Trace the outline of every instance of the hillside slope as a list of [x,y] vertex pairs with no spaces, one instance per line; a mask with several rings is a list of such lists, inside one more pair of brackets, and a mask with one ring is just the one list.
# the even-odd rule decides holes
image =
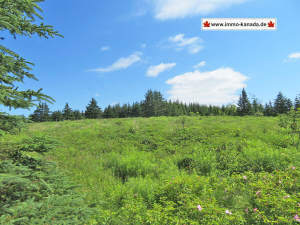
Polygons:
[[90,205],[98,210],[94,222],[101,224],[288,224],[296,223],[300,200],[299,195],[299,150],[294,146],[295,138],[277,125],[277,118],[251,117],[161,117],[157,118],[139,118],[90,120],[32,124],[24,134],[29,136],[40,135],[50,135],[62,144],[46,155],[47,159],[57,162],[61,169],[68,172],[73,181],[82,186],[78,190]]

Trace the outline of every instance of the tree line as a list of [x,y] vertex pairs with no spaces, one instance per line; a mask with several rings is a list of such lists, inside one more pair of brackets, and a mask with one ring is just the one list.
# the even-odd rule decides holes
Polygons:
[[233,104],[220,106],[204,105],[197,103],[184,104],[178,101],[168,101],[164,99],[162,94],[158,91],[147,90],[144,100],[130,104],[119,105],[121,104],[109,105],[103,110],[98,106],[97,102],[93,97],[87,106],[85,111],[73,110],[68,103],[66,103],[64,109],[51,112],[47,103],[40,103],[32,115],[30,115],[30,119],[35,122],[57,121],[70,120],[92,119],[105,118],[117,118],[140,117],[174,116],[189,115],[212,116],[224,115],[233,116],[244,116],[248,115],[265,116],[274,116],[287,113],[293,109],[297,109],[300,108],[300,94],[296,97],[294,102],[279,92],[275,100],[264,105],[262,105],[255,97],[250,101],[245,89],[243,89],[238,102],[237,105]]

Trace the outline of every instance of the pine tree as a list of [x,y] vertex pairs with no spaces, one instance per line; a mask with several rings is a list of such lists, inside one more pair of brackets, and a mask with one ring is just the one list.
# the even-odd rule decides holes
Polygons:
[[293,108],[293,103],[291,99],[287,98],[286,99],[287,111],[288,109],[287,113],[288,112],[292,110]]
[[82,113],[78,110],[74,110],[73,113],[74,120],[79,120],[83,119]]
[[264,110],[264,109],[263,105],[258,102],[257,98],[253,98],[252,105],[251,110],[252,108],[251,112],[252,110],[251,114],[256,115],[262,115],[262,114]]
[[267,104],[266,104],[263,112],[264,116],[275,116],[276,114],[276,113],[273,106],[271,101]]
[[238,115],[242,116],[249,115],[251,112],[251,104],[249,100],[246,92],[244,88],[243,87],[242,93],[239,99],[238,103],[238,107],[237,109]]
[[121,111],[121,107],[119,103],[117,105],[116,103],[113,107],[113,112],[114,118],[120,118]]
[[48,105],[46,103],[42,103],[42,110],[43,108],[42,113],[42,119],[41,117],[42,122],[50,121],[50,111]]
[[252,114],[253,114],[257,113],[259,109],[259,105],[257,99],[255,98],[253,98],[252,105]]
[[292,105],[292,102],[284,96],[283,96],[282,92],[279,92],[275,100],[274,105],[274,109],[276,114],[282,114],[287,113],[290,109]]
[[158,91],[154,91],[153,94],[153,113],[154,115],[152,116],[161,116],[165,114],[165,100],[163,98],[162,94]]
[[50,111],[48,105],[45,103],[39,103],[39,104],[34,112],[30,117],[32,121],[37,122],[45,122],[50,120],[50,114],[49,116]]
[[145,99],[143,103],[143,115],[146,117],[150,117],[154,115],[154,106],[153,102],[154,102],[153,96],[153,92],[152,90],[148,90],[146,94],[145,95]]
[[143,114],[145,117],[160,116],[165,115],[166,113],[166,102],[163,98],[162,94],[158,91],[152,91],[150,88],[145,95],[145,99],[142,104],[142,108]]
[[97,101],[93,98],[92,99],[87,107],[86,106],[85,117],[88,119],[96,119],[101,117],[102,116],[102,112],[100,107],[97,105]]
[[63,115],[61,111],[55,111],[53,112],[52,112],[51,116],[51,120],[53,121],[57,121],[55,122],[59,121],[63,121]]
[[128,106],[129,105],[125,104],[121,107],[121,111],[119,115],[120,118],[124,118],[128,117]]
[[108,105],[104,110],[103,115],[104,118],[114,118],[113,110],[111,106],[112,105]]
[[73,120],[74,118],[72,110],[67,102],[63,110],[63,116],[64,120]]
[[141,104],[139,103],[134,103],[132,107],[132,116],[135,117],[140,117],[142,115],[142,111]]
[[41,103],[39,103],[39,104],[33,113],[33,114],[30,115],[30,119],[34,122],[39,122],[41,121],[42,107]]

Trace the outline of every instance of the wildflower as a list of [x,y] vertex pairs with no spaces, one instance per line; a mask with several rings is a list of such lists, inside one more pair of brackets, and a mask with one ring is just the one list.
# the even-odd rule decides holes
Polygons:
[[255,208],[254,207],[253,212],[257,212],[257,210],[259,209]]
[[199,206],[198,204],[197,209],[200,211],[204,210],[203,209],[200,204]]
[[279,180],[279,184],[283,183],[281,182],[283,181]]
[[226,210],[225,213],[229,215],[232,215],[232,212],[228,210]]
[[261,191],[257,191],[256,194],[257,196],[261,194]]
[[247,176],[243,176],[243,179],[246,180],[247,180]]
[[294,217],[294,219],[298,222],[300,222],[300,217],[296,214]]
[[291,169],[294,170],[297,168],[294,166],[292,166]]
[[290,198],[290,195],[286,195],[285,197],[284,195],[284,199]]

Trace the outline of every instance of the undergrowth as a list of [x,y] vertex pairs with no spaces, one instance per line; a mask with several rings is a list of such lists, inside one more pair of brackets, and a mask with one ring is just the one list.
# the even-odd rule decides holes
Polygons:
[[[189,224],[238,225],[299,224],[300,190],[299,180],[300,170],[298,138],[279,118],[261,117],[223,117],[190,117],[178,118],[172,117],[88,120],[78,121],[67,121],[55,123],[31,124],[26,131],[22,132],[18,141],[14,148],[22,154],[20,159],[16,156],[4,165],[16,167],[18,172],[6,172],[6,174],[17,174],[15,179],[20,183],[25,182],[18,197],[9,193],[12,209],[18,212],[16,207],[23,207],[22,203],[14,203],[14,198],[24,199],[25,205],[23,218],[46,218],[48,224],[56,224],[50,220],[54,217],[58,224],[64,224],[63,215],[68,222],[74,219],[74,223],[123,225],[132,224],[177,225]],[[81,185],[65,193],[69,184],[64,184],[57,172],[52,173],[50,167],[43,164],[45,159],[56,162],[60,171],[66,171],[72,182]],[[82,196],[77,198],[62,198],[68,202],[52,200],[71,206],[65,207],[49,203],[52,189],[59,196]],[[21,213],[15,214],[6,212],[0,218],[8,221]],[[36,156],[31,163],[25,158],[37,153],[31,149],[40,149],[40,158]],[[56,138],[56,143],[48,140],[47,135]],[[37,207],[43,216],[39,217],[35,214]],[[26,170],[35,171],[28,177]],[[34,205],[31,217],[29,205]],[[39,208],[35,203],[44,205]],[[6,180],[11,175],[5,175]],[[42,141],[45,136],[47,141]],[[35,137],[28,140],[27,137]]]

